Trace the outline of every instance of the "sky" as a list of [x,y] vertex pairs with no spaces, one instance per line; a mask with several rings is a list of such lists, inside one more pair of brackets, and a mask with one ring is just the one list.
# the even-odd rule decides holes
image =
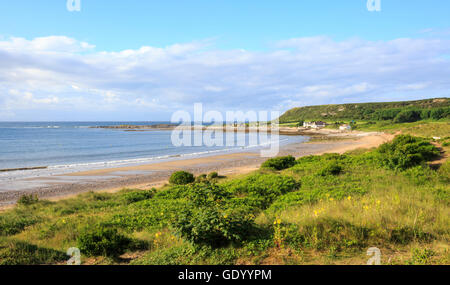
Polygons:
[[184,110],[191,112],[195,103],[203,103],[205,111],[285,111],[296,106],[361,102],[397,101],[450,96],[450,1],[434,0],[380,0],[382,11],[368,11],[367,0],[258,0],[126,0],[80,0],[80,11],[68,11],[66,0],[0,0],[0,121],[142,121],[169,120],[174,112]]

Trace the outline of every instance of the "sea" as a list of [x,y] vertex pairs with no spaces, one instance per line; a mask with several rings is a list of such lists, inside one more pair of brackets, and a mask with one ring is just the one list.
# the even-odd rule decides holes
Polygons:
[[[244,134],[246,145],[220,146],[207,146],[203,144],[199,146],[177,146],[172,143],[172,130],[127,131],[122,129],[97,128],[101,126],[166,124],[170,122],[0,122],[0,183],[20,178],[33,177],[45,175],[53,175],[97,169],[136,165],[174,159],[192,158],[222,153],[256,151],[264,146],[271,138],[263,140],[259,136],[256,144],[250,142],[249,134]],[[301,136],[287,136],[279,135],[280,145],[305,142],[309,138]]]

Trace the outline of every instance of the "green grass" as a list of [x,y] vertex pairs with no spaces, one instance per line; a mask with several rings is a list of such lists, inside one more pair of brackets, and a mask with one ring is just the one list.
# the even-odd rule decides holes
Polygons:
[[393,133],[401,132],[404,134],[408,134],[427,138],[438,137],[444,138],[450,136],[450,121],[442,121],[438,122],[428,121],[417,121],[419,122],[407,123],[395,124],[388,122],[380,122],[373,124],[366,122],[362,122],[358,124],[357,130],[366,131],[381,131],[389,133]]
[[[437,99],[430,99],[414,101],[392,102],[366,103],[327,105],[309,106],[290,109],[279,118],[279,122],[283,124],[312,120],[321,120],[329,122],[359,120],[370,120],[375,121],[388,119],[393,120],[398,113],[402,111],[409,110],[431,111],[440,108],[448,109],[450,105],[450,98],[439,98]],[[424,116],[430,116],[427,112]]]
[[[402,171],[384,166],[377,150],[357,150],[344,155],[332,154],[304,157],[297,160],[293,166],[280,171],[264,169],[239,177],[206,179],[187,185],[169,185],[155,191],[126,190],[116,193],[86,193],[73,198],[55,202],[37,201],[0,213],[0,264],[62,264],[69,258],[64,255],[68,248],[79,246],[80,240],[90,248],[101,246],[99,251],[82,252],[82,263],[90,264],[366,264],[366,249],[376,246],[382,251],[382,264],[449,264],[450,184],[450,161],[445,162],[440,168],[430,168],[425,160]],[[405,131],[414,125],[403,125]],[[96,239],[102,239],[101,245],[96,243]],[[109,245],[122,244],[118,248]],[[443,147],[448,152],[450,147]]]

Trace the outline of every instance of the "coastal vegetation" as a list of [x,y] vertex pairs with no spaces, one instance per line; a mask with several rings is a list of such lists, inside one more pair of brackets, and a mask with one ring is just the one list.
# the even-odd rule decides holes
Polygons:
[[346,121],[353,120],[379,122],[380,121],[387,121],[397,123],[414,122],[422,120],[438,120],[450,118],[450,98],[438,98],[436,99],[431,99],[412,101],[373,103],[340,104],[334,105],[323,105],[294,108],[283,114],[279,119],[279,123],[296,123],[311,120],[320,120],[332,123],[341,120]]
[[178,185],[185,185],[191,183],[195,181],[195,178],[193,174],[183,171],[178,171],[174,173],[173,173],[170,178],[169,181],[171,184]]
[[368,247],[377,247],[382,251],[382,264],[449,264],[450,161],[442,159],[450,150],[450,137],[443,137],[438,140],[399,134],[393,141],[371,150],[357,150],[342,154],[327,154],[296,159],[291,156],[269,159],[258,170],[248,174],[225,178],[217,173],[195,176],[186,172],[175,172],[169,184],[159,189],[143,190],[125,189],[116,193],[85,193],[76,197],[55,202],[29,197],[22,198],[15,208],[0,213],[0,264],[64,264],[69,257],[65,254],[68,248],[77,247],[81,250],[83,264],[365,264],[367,260],[366,252]]

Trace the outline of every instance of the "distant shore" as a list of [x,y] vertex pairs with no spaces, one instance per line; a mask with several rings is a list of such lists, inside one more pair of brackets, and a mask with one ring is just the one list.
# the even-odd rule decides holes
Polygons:
[[[42,199],[48,199],[52,200],[66,198],[83,192],[94,191],[116,191],[127,188],[147,189],[164,185],[173,171],[182,170],[191,172],[197,175],[214,171],[226,176],[247,173],[257,169],[267,158],[260,157],[258,153],[247,152],[243,153],[235,153],[188,159],[183,159],[135,166],[101,169],[62,175],[58,178],[71,178],[79,181],[64,183],[56,181],[49,186],[20,191],[10,191],[0,192],[0,209],[15,203],[19,197],[25,194],[36,194]],[[310,130],[306,132],[310,136],[321,139],[307,143],[289,144],[281,147],[279,155],[291,155],[298,157],[328,153],[341,153],[360,148],[372,148],[390,140],[394,136],[381,133],[373,133],[353,132],[343,133],[332,130]],[[96,179],[102,176],[106,179]],[[85,181],[89,178],[94,178],[93,180]]]
[[297,128],[293,127],[280,127],[276,128],[269,125],[265,127],[261,126],[233,126],[229,125],[223,126],[218,125],[204,126],[174,125],[176,124],[156,124],[154,125],[124,125],[102,126],[95,126],[90,128],[111,129],[121,130],[128,131],[144,131],[167,130],[173,130],[177,128],[183,130],[183,129],[203,131],[207,131],[240,132],[244,132],[248,133],[253,132],[265,132],[270,133],[277,132],[281,135],[314,135],[316,130],[312,130],[305,128],[301,127]]

